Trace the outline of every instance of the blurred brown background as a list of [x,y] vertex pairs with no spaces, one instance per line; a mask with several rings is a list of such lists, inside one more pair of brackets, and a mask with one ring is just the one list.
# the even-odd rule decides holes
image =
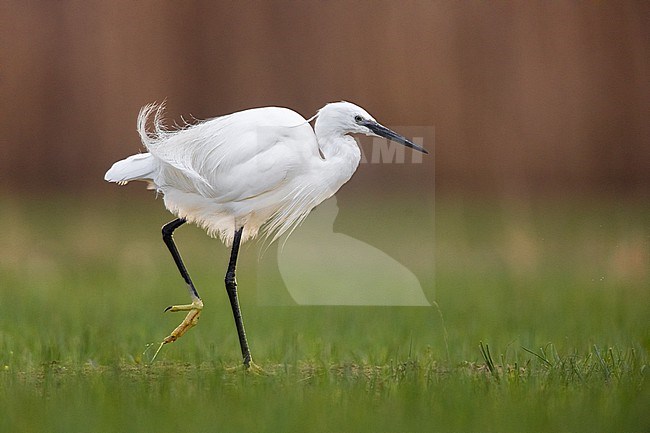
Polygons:
[[[179,120],[181,115],[206,118],[254,106],[275,105],[291,107],[307,117],[327,102],[345,99],[359,104],[389,126],[434,126],[436,155],[423,164],[427,181],[419,185],[432,190],[434,181],[440,191],[487,191],[497,193],[621,193],[643,196],[650,187],[650,7],[648,2],[450,2],[382,2],[72,1],[1,1],[0,6],[0,180],[0,192],[111,189],[101,178],[112,162],[140,150],[134,125],[139,108],[149,102],[167,100],[169,118]],[[415,181],[403,168],[365,165],[356,176],[358,185],[387,187]],[[427,136],[424,145],[432,150],[434,137]]]

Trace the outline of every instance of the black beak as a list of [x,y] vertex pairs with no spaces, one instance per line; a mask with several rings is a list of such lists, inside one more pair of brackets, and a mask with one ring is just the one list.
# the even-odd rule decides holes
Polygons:
[[426,154],[428,154],[428,151],[412,142],[411,141],[378,123],[373,121],[366,121],[361,124],[368,128],[377,135],[401,144],[405,146]]

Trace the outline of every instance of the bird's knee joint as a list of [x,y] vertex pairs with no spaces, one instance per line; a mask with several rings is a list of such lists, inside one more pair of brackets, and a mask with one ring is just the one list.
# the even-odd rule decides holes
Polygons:
[[237,283],[236,281],[235,274],[230,272],[225,275],[224,281],[227,290],[231,290],[236,287]]
[[163,226],[161,231],[163,240],[167,240],[172,238],[173,230],[174,229],[170,229],[166,224],[165,226]]

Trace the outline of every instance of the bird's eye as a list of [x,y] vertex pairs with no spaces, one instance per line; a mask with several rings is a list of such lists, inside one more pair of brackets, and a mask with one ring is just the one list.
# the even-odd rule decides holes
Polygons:
[[356,115],[354,118],[355,122],[357,123],[361,123],[363,121],[363,117],[359,115]]

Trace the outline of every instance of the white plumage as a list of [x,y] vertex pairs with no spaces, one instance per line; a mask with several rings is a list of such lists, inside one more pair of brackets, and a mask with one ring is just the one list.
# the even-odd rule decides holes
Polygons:
[[[347,102],[329,103],[317,113],[314,130],[305,118],[290,109],[275,107],[255,108],[204,121],[173,130],[165,128],[162,118],[163,106],[147,105],[141,110],[138,119],[138,133],[148,153],[136,154],[115,163],[105,175],[105,180],[122,184],[135,180],[145,181],[163,195],[165,207],[179,218],[163,226],[163,238],[188,288],[193,303],[187,305],[171,306],[165,311],[188,311],[186,318],[160,345],[174,341],[196,324],[203,305],[172,239],[172,232],[187,221],[197,224],[232,247],[231,256],[225,281],[240,341],[245,366],[253,364],[245,333],[237,296],[235,269],[240,242],[256,237],[261,230],[273,241],[299,224],[313,208],[331,196],[349,180],[359,165],[361,153],[357,143],[349,134],[356,133],[381,136],[425,153],[424,149],[376,122],[364,109]],[[153,130],[147,130],[148,119],[153,115]]]
[[[226,244],[230,244],[235,230],[244,226],[242,241],[255,237],[262,226],[274,240],[299,223],[317,205],[334,194],[352,175],[360,162],[360,151],[355,140],[346,134],[355,132],[374,135],[371,130],[354,121],[356,115],[367,121],[375,121],[365,110],[351,103],[340,102],[326,105],[317,115],[314,131],[305,118],[290,109],[275,107],[255,108],[208,120],[176,130],[165,129],[162,118],[163,106],[149,105],[141,110],[138,120],[138,133],[148,153],[134,155],[114,164],[104,177],[107,181],[123,183],[135,180],[149,181],[156,190],[163,194],[165,205],[172,213],[205,228],[211,236],[218,235]],[[146,127],[148,119],[153,115],[154,119],[153,130],[149,132]]]

